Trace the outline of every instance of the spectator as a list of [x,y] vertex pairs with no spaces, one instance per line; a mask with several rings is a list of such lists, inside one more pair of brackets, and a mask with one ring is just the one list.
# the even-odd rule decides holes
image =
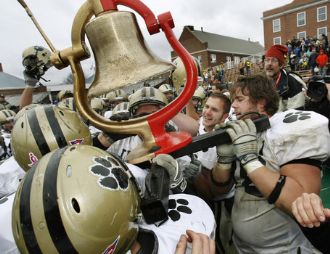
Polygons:
[[328,57],[327,54],[324,53],[324,49],[320,49],[320,53],[317,57],[316,60],[316,62],[319,68],[319,73],[321,77],[324,77],[326,74],[328,61]]
[[279,111],[284,111],[290,109],[300,109],[304,107],[305,101],[305,96],[302,88],[306,88],[306,85],[302,79],[296,74],[287,72],[284,68],[285,66],[285,57],[287,53],[287,47],[280,45],[274,45],[268,49],[266,53],[265,63],[265,67],[266,75],[274,81],[275,85],[277,91],[280,96],[280,100]]

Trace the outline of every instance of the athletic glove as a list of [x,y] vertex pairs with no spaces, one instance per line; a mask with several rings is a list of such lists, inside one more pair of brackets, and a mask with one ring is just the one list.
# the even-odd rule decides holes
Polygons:
[[[217,153],[217,161],[219,165],[220,163],[220,168],[224,170],[228,170],[231,169],[232,161],[233,163],[236,159],[236,157],[234,151],[233,144],[221,144],[216,147]],[[216,126],[215,130],[221,129],[225,129],[227,125],[226,124],[222,124]]]
[[258,147],[257,142],[256,127],[251,119],[246,119],[244,120],[240,120],[228,123],[228,127],[226,131],[229,135],[233,143],[234,152],[241,164],[248,174],[257,169],[263,166],[258,159]]
[[39,81],[39,79],[30,73],[26,70],[24,70],[23,73],[26,86],[27,87],[34,88],[37,84]]
[[187,187],[187,183],[184,177],[183,178],[183,173],[179,166],[177,161],[174,158],[167,154],[160,154],[153,158],[152,162],[162,167],[168,172],[170,179],[170,189],[175,193],[179,193],[183,192],[186,188]]

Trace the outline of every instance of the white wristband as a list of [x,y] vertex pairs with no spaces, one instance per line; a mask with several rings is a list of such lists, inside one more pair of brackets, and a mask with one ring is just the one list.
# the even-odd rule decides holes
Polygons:
[[244,164],[244,168],[247,173],[248,174],[249,174],[259,168],[265,166],[258,160],[254,160],[250,162],[245,165]]

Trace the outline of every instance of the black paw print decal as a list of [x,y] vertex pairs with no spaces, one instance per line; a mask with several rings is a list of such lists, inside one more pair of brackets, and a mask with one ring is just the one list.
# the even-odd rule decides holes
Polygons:
[[168,208],[169,210],[168,215],[172,220],[173,221],[177,221],[181,218],[180,213],[192,214],[192,210],[188,207],[189,202],[187,200],[183,199],[179,199],[175,200],[176,199],[170,199],[169,201]]
[[289,113],[285,115],[285,117],[283,121],[285,123],[290,123],[294,122],[298,120],[303,120],[310,119],[311,117],[311,113],[309,112],[300,112],[302,111],[299,112]]
[[90,172],[95,175],[100,176],[98,182],[101,187],[104,188],[112,190],[127,190],[128,188],[128,176],[124,171],[121,166],[117,161],[110,157],[103,158],[101,157],[94,157],[93,160],[96,163],[91,166],[90,167]]

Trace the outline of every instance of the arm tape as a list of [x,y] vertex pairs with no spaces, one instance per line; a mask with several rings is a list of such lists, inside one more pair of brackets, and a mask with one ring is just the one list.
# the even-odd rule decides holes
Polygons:
[[273,190],[267,199],[269,204],[274,204],[277,200],[279,197],[283,187],[286,181],[286,176],[282,175],[281,174]]

